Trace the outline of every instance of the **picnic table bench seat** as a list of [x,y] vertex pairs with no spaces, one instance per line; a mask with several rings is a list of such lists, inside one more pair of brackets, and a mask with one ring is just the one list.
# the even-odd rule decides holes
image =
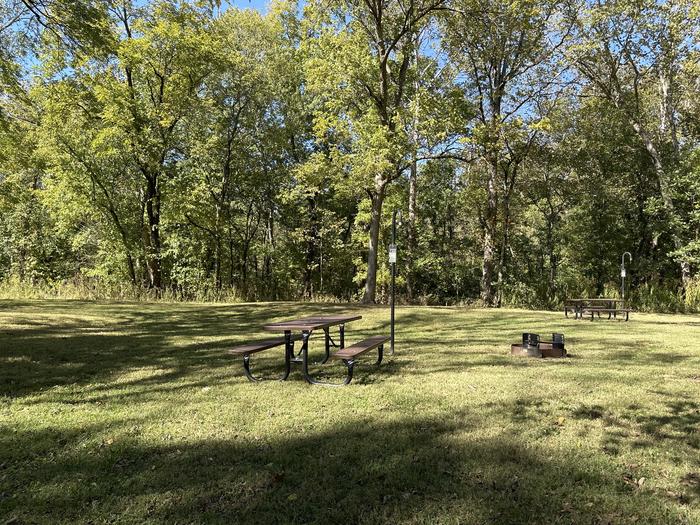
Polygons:
[[[231,355],[242,355],[255,353],[279,346],[285,343],[285,337],[279,337],[277,338],[273,338],[251,342],[237,346],[231,349],[227,350],[227,353]],[[298,335],[291,338],[296,341],[302,337]]]
[[[286,337],[278,337],[246,343],[227,350],[227,354],[235,356],[243,356],[244,373],[249,380],[254,381],[261,381],[264,379],[254,376],[250,371],[250,355],[256,353],[286,344]],[[285,351],[293,351],[293,345],[294,341],[301,339],[301,334],[290,335],[291,348]],[[287,378],[290,372],[290,366],[287,364],[285,372],[280,379],[283,380]]]
[[629,308],[625,308],[625,303],[624,299],[607,298],[585,298],[583,299],[568,299],[564,301],[564,312],[566,317],[568,317],[569,312],[573,312],[576,319],[582,319],[585,314],[591,313],[591,321],[594,317],[594,314],[597,313],[599,318],[601,313],[608,313],[608,320],[614,315],[616,319],[618,313],[625,314],[625,321],[629,321],[629,313],[633,310]]
[[359,356],[367,352],[376,348],[378,351],[378,357],[375,365],[381,364],[383,357],[383,348],[385,343],[390,340],[390,336],[378,335],[367,338],[348,347],[343,348],[331,355],[332,359],[341,359],[347,368],[347,375],[342,385],[346,385],[352,382],[355,359]]
[[632,310],[628,308],[612,308],[594,307],[582,308],[580,315],[582,316],[584,312],[591,313],[591,319],[592,321],[596,312],[600,318],[600,313],[608,313],[608,318],[610,318],[613,313],[616,318],[618,313],[625,314],[625,321],[629,321],[629,314]]

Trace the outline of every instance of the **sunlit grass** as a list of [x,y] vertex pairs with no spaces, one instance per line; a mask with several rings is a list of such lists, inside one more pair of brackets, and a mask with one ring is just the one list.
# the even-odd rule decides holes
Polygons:
[[[373,523],[700,523],[700,317],[633,314],[631,322],[566,320],[562,313],[448,308],[398,308],[397,353],[376,369],[371,355],[358,365],[353,385],[338,390],[305,385],[296,369],[289,381],[252,384],[242,377],[241,363],[224,354],[226,347],[266,334],[261,327],[265,322],[320,313],[360,313],[364,318],[347,326],[347,342],[388,330],[388,309],[354,305],[272,304],[129,304],[45,301],[0,303],[0,523],[148,522]],[[510,357],[509,346],[524,331],[565,333],[571,358],[545,360]],[[282,349],[272,349],[253,359],[258,372],[281,373]],[[322,372],[340,378],[343,367],[337,363]],[[321,355],[321,338],[311,340],[313,356]]]

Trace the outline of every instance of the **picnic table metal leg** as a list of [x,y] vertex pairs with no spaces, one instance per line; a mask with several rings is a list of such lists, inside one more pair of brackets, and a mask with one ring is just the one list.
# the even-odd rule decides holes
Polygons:
[[[299,361],[302,357],[303,349],[303,345],[302,343],[302,348],[300,348],[298,353],[295,355],[293,347],[293,342],[291,342],[291,357],[295,362],[299,362]],[[288,332],[290,335],[290,339],[291,337],[291,331],[285,331],[285,337]],[[302,338],[303,340],[303,335]],[[308,340],[308,335],[307,338]]]
[[348,385],[352,380],[353,376],[354,364],[354,360],[343,360],[343,363],[346,365],[347,369],[347,374],[345,379],[344,380],[343,385]]
[[352,375],[354,364],[354,360],[343,360],[343,361],[348,369],[347,375],[343,383],[338,384],[315,380],[309,373],[308,366],[309,362],[308,357],[308,340],[311,333],[310,331],[302,331],[302,347],[301,351],[302,357],[302,371],[304,378],[309,384],[327,386],[343,386],[348,384],[352,379]]
[[329,329],[327,326],[325,329],[324,327],[325,341],[325,356],[321,363],[324,364],[327,362],[330,357],[330,350],[331,340],[330,336]]
[[302,372],[305,380],[311,384],[315,381],[310,377],[308,369],[308,341],[311,332],[306,330],[302,332],[302,346],[300,352],[302,356]]
[[[285,370],[281,377],[277,378],[281,381],[285,381],[289,376],[291,371],[291,360],[293,353],[293,346],[294,344],[291,337],[291,332],[287,331],[285,333]],[[244,374],[251,382],[259,382],[265,380],[265,378],[257,377],[253,375],[250,369],[250,354],[244,354],[243,357]]]
[[340,324],[339,327],[340,347],[342,350],[345,346],[345,342],[344,338],[345,332],[345,328],[344,324]]
[[380,345],[378,348],[378,358],[375,364],[378,365],[380,365],[383,359],[383,353],[384,345]]
[[255,382],[262,381],[262,378],[255,377],[250,371],[250,355],[246,353],[243,357],[244,372],[246,376],[250,381]]
[[286,380],[291,372],[291,361],[293,354],[294,343],[291,336],[291,331],[285,331],[285,373],[281,379],[282,380]]

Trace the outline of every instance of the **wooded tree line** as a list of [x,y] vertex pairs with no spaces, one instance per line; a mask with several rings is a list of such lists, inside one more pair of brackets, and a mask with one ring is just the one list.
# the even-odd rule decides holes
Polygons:
[[399,293],[405,301],[439,304],[480,300],[484,305],[558,306],[565,297],[619,293],[619,265],[622,252],[632,252],[628,293],[638,308],[689,309],[700,307],[700,202],[700,4],[695,0],[564,0],[322,0],[273,2],[267,13],[208,2],[101,0],[0,0],[0,280],[20,286],[49,286],[74,282],[108,291],[142,290],[184,298],[290,299],[328,297],[382,301],[387,295],[391,211],[404,211],[399,231]]

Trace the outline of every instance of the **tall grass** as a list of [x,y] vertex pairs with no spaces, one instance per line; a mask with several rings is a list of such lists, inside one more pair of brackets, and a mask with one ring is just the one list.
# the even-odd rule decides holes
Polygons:
[[652,312],[675,313],[695,313],[700,312],[700,277],[697,277],[690,281],[684,290],[680,288],[674,288],[657,283],[645,283],[633,289],[629,292],[629,305],[639,311]]
[[0,281],[0,299],[63,299],[86,300],[125,301],[152,302],[178,302],[182,301],[203,302],[240,302],[247,299],[236,288],[223,288],[218,290],[214,287],[198,290],[185,290],[174,288],[167,288],[159,291],[142,286],[138,286],[127,283],[118,283],[108,282],[101,279],[80,276],[67,280],[29,282],[13,277]]
[[[109,282],[95,277],[78,276],[68,280],[35,282],[23,281],[14,276],[0,281],[0,299],[60,299],[153,302],[225,302],[230,303],[273,299],[253,287],[245,291],[232,287],[217,289],[213,286],[191,287],[187,289],[167,288],[160,291],[124,283]],[[674,288],[664,283],[646,283],[627,291],[627,305],[637,311],[663,313],[700,313],[700,276],[690,281],[685,290]],[[563,305],[564,296],[549,297],[541,290],[537,290],[523,283],[515,283],[504,286],[502,306],[532,309],[560,309]],[[413,302],[420,305],[474,306],[479,304],[478,297],[471,300],[463,298],[445,299],[430,296],[416,298]],[[353,301],[328,294],[315,294],[311,301],[331,303]],[[603,297],[620,298],[620,291],[618,283],[609,282],[604,288]],[[593,297],[597,295],[591,288],[574,292],[576,297]],[[310,300],[287,291],[282,298],[301,301]],[[399,287],[396,299],[399,304],[408,304]],[[378,294],[378,301],[386,303],[389,297],[388,293]]]

